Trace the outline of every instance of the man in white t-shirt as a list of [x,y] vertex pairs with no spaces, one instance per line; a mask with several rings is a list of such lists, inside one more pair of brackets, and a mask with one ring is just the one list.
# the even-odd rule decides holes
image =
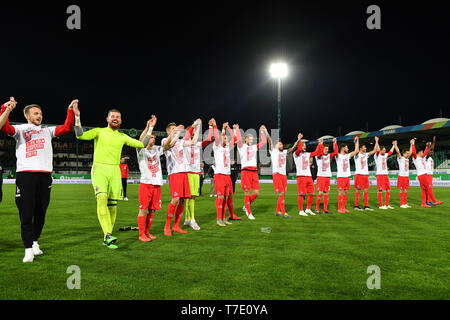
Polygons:
[[287,190],[287,179],[286,166],[287,154],[294,152],[301,141],[301,135],[299,134],[297,140],[291,148],[284,150],[284,146],[281,140],[278,141],[274,147],[271,137],[267,132],[267,137],[272,166],[273,178],[273,185],[275,193],[278,194],[276,213],[277,216],[282,216],[286,218],[290,218],[285,209],[285,194]]
[[[376,153],[376,148],[369,152],[367,152],[367,147],[364,143],[360,147],[360,152],[354,156],[355,167],[354,188],[356,189],[355,196],[355,210],[362,211],[363,209],[359,207],[360,191],[363,190],[364,204],[364,210],[373,211],[373,209],[369,207],[369,190],[370,186],[369,181],[368,158]],[[375,137],[375,145],[378,143],[379,139],[378,137]]]
[[16,107],[16,102],[12,96],[8,102],[1,106],[0,129],[9,136],[13,137],[16,142],[17,173],[16,178],[16,204],[18,208],[21,224],[21,234],[25,249],[25,256],[22,262],[32,262],[35,256],[43,254],[39,246],[38,241],[44,226],[46,213],[49,203],[52,183],[53,159],[52,139],[72,131],[74,123],[74,112],[78,112],[78,100],[72,101],[67,111],[67,116],[64,124],[56,127],[49,127],[42,125],[42,114],[41,107],[36,104],[29,105],[24,108],[24,115],[28,123],[20,125],[9,125],[8,115]]
[[412,153],[412,144],[409,150],[405,148],[401,153],[397,145],[395,145],[395,150],[397,155],[397,159],[399,170],[397,182],[397,187],[399,190],[400,208],[411,208],[407,203],[407,193],[409,189],[410,185],[409,172],[410,161],[410,157]]
[[[201,124],[200,119],[197,119],[187,132],[183,139],[178,139],[184,128],[183,124],[178,126],[174,123],[170,123],[166,126],[166,130],[168,137],[163,139],[161,142],[166,160],[169,184],[172,198],[167,210],[166,224],[164,234],[171,237],[173,232],[182,233],[187,233],[179,225],[184,210],[185,200],[191,197],[189,181],[187,173],[188,171],[187,165],[189,161],[187,157],[186,147],[196,144],[196,142],[190,139],[195,127]],[[175,217],[173,226],[171,229],[171,219]]]
[[317,171],[317,188],[318,194],[316,198],[316,213],[320,213],[320,204],[323,196],[324,213],[329,214],[328,206],[329,200],[330,186],[330,182],[332,174],[331,169],[331,162],[333,158],[337,156],[338,152],[338,147],[336,138],[333,138],[333,147],[334,149],[332,153],[329,153],[329,146],[324,145],[322,154],[317,156],[316,155]]
[[422,207],[426,207],[427,208],[432,207],[426,203],[428,194],[430,189],[429,180],[427,175],[427,171],[426,167],[425,158],[428,153],[430,144],[427,143],[425,150],[421,149],[417,151],[416,150],[415,142],[415,138],[410,141],[411,145],[413,161],[415,167],[417,172],[417,177],[419,181],[421,190]]
[[162,172],[160,158],[163,154],[162,146],[155,146],[155,136],[152,132],[155,126],[157,119],[153,114],[151,118],[147,123],[145,130],[142,133],[139,140],[142,141],[146,135],[149,136],[149,142],[145,148],[136,148],[138,162],[141,175],[139,189],[139,211],[137,219],[139,230],[139,241],[148,242],[157,238],[150,234],[149,230],[153,222],[154,214],[157,210],[161,210],[161,187],[163,184]]
[[[392,147],[388,153],[385,146],[379,146],[378,141],[376,144],[376,152],[374,156],[376,167],[377,186],[378,192],[379,209],[387,210],[388,209],[394,209],[389,203],[390,197],[390,192],[391,188],[388,173],[387,159],[392,155],[396,145],[397,145],[397,141],[392,141]],[[383,192],[385,192],[385,201],[383,205]]]
[[351,212],[346,209],[346,205],[348,197],[348,192],[350,188],[350,180],[351,172],[350,163],[350,159],[359,153],[359,138],[357,135],[354,140],[355,142],[355,150],[351,153],[347,144],[341,144],[339,149],[340,151],[336,158],[337,168],[337,176],[338,198],[338,213],[346,213]]
[[427,194],[427,205],[433,206],[434,205],[438,205],[443,203],[443,201],[438,201],[435,196],[433,190],[433,180],[434,162],[433,158],[434,154],[434,150],[436,139],[436,137],[434,136],[428,153],[425,158],[425,163],[426,167],[429,190]]
[[259,195],[259,181],[257,165],[257,151],[267,143],[266,138],[266,128],[263,124],[260,128],[260,142],[257,144],[253,144],[253,135],[245,135],[245,141],[242,141],[240,130],[238,125],[233,125],[234,133],[237,138],[237,143],[241,164],[241,187],[245,193],[243,209],[249,220],[255,220],[251,210],[251,205]]

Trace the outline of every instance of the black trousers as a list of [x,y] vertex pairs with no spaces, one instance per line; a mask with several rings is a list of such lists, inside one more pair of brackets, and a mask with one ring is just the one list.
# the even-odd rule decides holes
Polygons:
[[125,199],[127,196],[127,178],[122,178],[122,181],[123,193]]
[[231,174],[231,177],[233,189],[233,193],[235,193],[235,186],[238,176],[237,174]]
[[200,174],[200,178],[199,193],[200,197],[202,194],[202,190],[204,179],[205,178],[201,175]]
[[50,200],[52,181],[51,173],[18,172],[16,176],[16,204],[18,208],[21,224],[21,235],[25,248],[31,248],[33,241],[38,241],[44,226],[46,213]]

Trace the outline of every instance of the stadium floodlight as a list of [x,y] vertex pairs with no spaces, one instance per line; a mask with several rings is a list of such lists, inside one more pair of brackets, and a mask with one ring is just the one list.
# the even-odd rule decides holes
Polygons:
[[273,78],[278,79],[282,79],[288,76],[288,69],[286,64],[284,63],[272,63],[270,67],[269,71],[272,77]]
[[277,117],[278,131],[280,139],[281,137],[281,97],[282,79],[286,78],[288,74],[288,69],[287,64],[280,62],[276,62],[278,63],[272,63],[270,66],[269,71],[271,75],[271,77],[277,80],[278,91],[277,102],[278,112]]

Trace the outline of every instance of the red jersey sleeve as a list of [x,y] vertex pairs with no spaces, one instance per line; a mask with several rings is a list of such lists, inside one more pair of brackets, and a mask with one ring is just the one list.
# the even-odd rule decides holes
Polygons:
[[[15,128],[9,123],[9,119],[7,118],[5,123],[2,129],[0,130],[9,136],[13,136],[15,133]],[[4,113],[6,110],[6,108],[3,104],[1,107],[0,115]]]
[[412,146],[412,150],[414,159],[418,158],[417,157],[417,154],[416,149],[414,143]]
[[74,113],[72,109],[67,109],[67,116],[64,124],[56,127],[55,132],[55,136],[60,136],[65,134],[71,131],[74,125]]
[[207,139],[203,140],[201,145],[202,147],[203,148],[204,148],[210,144],[212,142],[213,138],[213,130],[214,130],[213,128],[209,128],[208,135]]
[[261,136],[261,140],[258,144],[257,146],[257,150],[258,150],[262,147],[267,143],[267,140],[265,135],[264,132],[261,131],[260,136]]

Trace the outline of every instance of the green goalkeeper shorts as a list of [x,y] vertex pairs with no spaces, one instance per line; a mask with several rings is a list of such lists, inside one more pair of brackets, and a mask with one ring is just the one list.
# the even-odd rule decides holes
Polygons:
[[199,196],[200,180],[200,175],[195,173],[188,173],[189,187],[190,185],[190,192],[191,196]]
[[121,173],[119,165],[97,164],[94,163],[92,167],[91,172],[92,183],[94,190],[96,196],[101,193],[106,193],[109,200],[123,200],[123,193],[122,184]]

